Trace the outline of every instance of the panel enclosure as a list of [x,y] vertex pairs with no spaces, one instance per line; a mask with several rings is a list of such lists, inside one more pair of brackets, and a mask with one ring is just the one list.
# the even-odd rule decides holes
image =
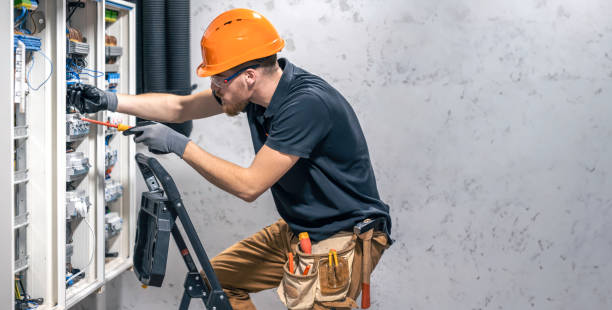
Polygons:
[[[64,161],[66,166],[65,191],[65,248],[65,290],[66,306],[71,306],[98,288],[104,281],[100,258],[100,252],[104,250],[99,246],[102,235],[103,223],[100,199],[103,194],[103,181],[100,176],[100,153],[104,149],[100,145],[103,129],[81,120],[81,117],[99,119],[101,115],[81,113],[78,108],[66,105],[65,126],[65,143],[58,143],[58,149],[65,145],[66,152]],[[66,1],[66,22],[65,55],[66,85],[87,84],[98,87],[103,83],[102,79],[103,75],[101,59],[104,42],[101,38],[102,24],[100,13],[103,9],[103,3],[91,1]]]
[[[9,151],[0,163],[6,174],[0,184],[10,211],[10,233],[2,234],[2,240],[9,245],[11,277],[4,282],[9,284],[10,300],[0,299],[3,309],[33,308],[42,309],[67,309],[98,290],[107,282],[131,266],[136,203],[135,194],[135,147],[133,141],[108,128],[83,122],[82,117],[131,125],[135,123],[134,117],[112,112],[85,113],[67,103],[66,92],[69,85],[78,83],[130,94],[135,94],[135,11],[132,3],[122,1],[64,0],[17,0],[8,2],[3,17],[13,25],[2,39],[10,42],[1,54],[9,66],[6,70],[9,83],[0,84],[10,104],[5,105],[3,113],[6,134],[0,138]],[[114,20],[106,22],[106,8],[119,12]],[[106,34],[117,38],[114,46],[107,46]],[[107,62],[114,62],[117,67],[107,71]],[[113,82],[109,84],[109,72]]]
[[59,24],[63,25],[63,20],[59,19],[57,13],[62,4],[55,1],[42,1],[33,6],[21,1],[15,1],[11,10],[13,25],[11,42],[9,46],[13,47],[11,78],[14,83],[10,89],[13,105],[5,105],[11,108],[12,128],[10,133],[12,162],[11,166],[13,198],[9,200],[13,211],[14,277],[12,308],[29,299],[36,301],[32,305],[41,304],[40,309],[49,308],[59,303],[58,275],[56,267],[59,263],[60,245],[56,213],[63,209],[63,204],[57,204],[56,198],[64,190],[64,186],[59,186],[54,181],[58,158],[54,150],[59,140],[54,130],[58,114],[57,105],[57,98],[63,94],[63,88],[57,88],[61,72],[57,67],[62,65],[63,61],[57,62],[57,58],[63,45],[57,43]]
[[[135,186],[129,180],[135,180],[135,165],[133,159],[135,151],[135,145],[131,138],[125,137],[114,128],[105,128],[105,152],[106,156],[105,177],[105,279],[112,279],[132,265],[132,255],[135,232],[135,209],[136,203]],[[105,9],[105,86],[106,90],[119,93],[135,94],[135,10],[133,4],[121,1],[107,1]],[[108,111],[105,116],[106,121],[117,124],[135,125],[135,117]],[[124,194],[118,195],[120,189]]]

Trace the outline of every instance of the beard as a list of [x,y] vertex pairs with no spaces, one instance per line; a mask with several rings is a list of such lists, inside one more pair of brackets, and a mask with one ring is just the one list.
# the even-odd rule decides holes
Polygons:
[[248,100],[236,103],[226,103],[224,102],[222,106],[223,112],[229,116],[235,116],[237,115],[244,110],[249,103],[249,101]]

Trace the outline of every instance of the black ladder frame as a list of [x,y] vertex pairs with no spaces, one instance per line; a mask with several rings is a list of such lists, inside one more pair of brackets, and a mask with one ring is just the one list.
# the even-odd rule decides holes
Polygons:
[[141,153],[136,153],[136,161],[150,192],[157,193],[165,193],[166,204],[173,215],[179,218],[184,230],[200,264],[205,277],[207,281],[204,280],[199,272],[182,235],[175,222],[171,229],[171,233],[179,249],[179,251],[188,269],[184,284],[185,290],[183,294],[179,308],[181,310],[187,310],[192,298],[196,298],[201,299],[207,309],[220,310],[233,310],[227,297],[223,291],[197,233],[184,206],[177,187],[173,180],[168,173],[155,158],[145,156]]

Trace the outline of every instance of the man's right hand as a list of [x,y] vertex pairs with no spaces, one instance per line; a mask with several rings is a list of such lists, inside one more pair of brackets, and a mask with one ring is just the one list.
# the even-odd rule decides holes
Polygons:
[[73,106],[82,113],[94,113],[103,110],[117,111],[117,97],[114,93],[101,90],[92,85],[76,83],[68,86],[67,89],[67,106]]

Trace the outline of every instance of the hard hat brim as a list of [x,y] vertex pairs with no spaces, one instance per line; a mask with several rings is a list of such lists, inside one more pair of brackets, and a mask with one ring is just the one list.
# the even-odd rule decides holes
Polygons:
[[197,75],[200,77],[207,77],[221,73],[231,69],[239,65],[252,60],[270,56],[279,52],[285,47],[285,41],[281,38],[277,39],[271,43],[249,51],[231,59],[226,61],[226,62],[214,65],[206,65],[203,61],[197,68]]

